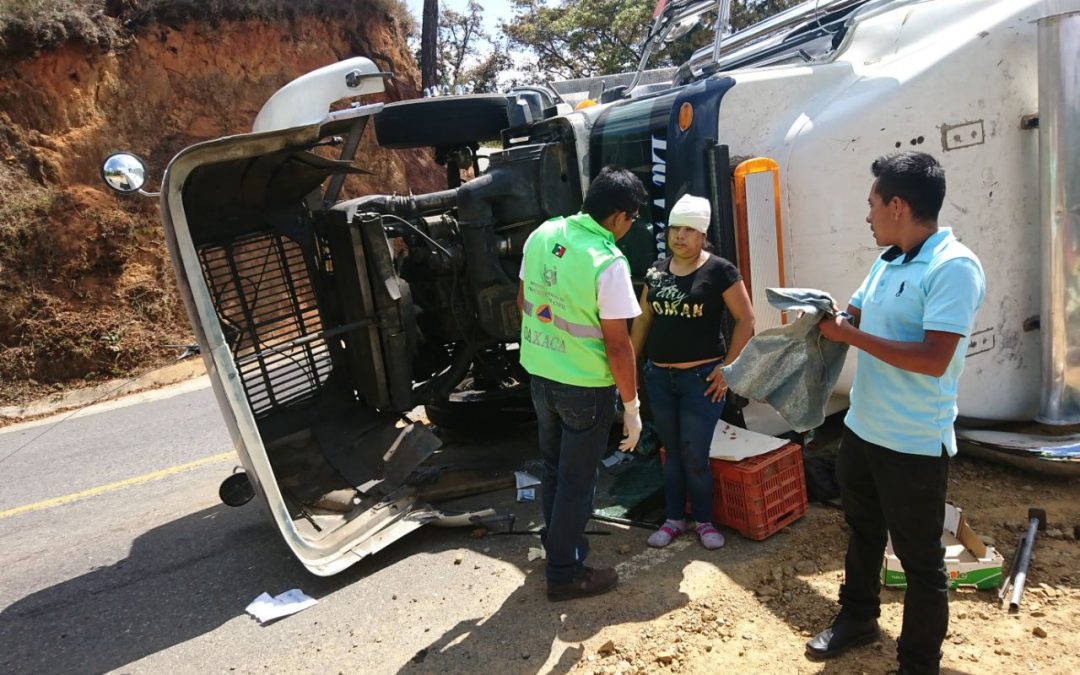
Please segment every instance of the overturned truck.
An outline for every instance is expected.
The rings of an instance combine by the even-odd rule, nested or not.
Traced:
[[[636,171],[652,199],[622,245],[637,279],[663,251],[668,206],[688,192],[713,202],[712,244],[738,265],[754,300],[760,329],[787,320],[763,301],[767,286],[812,286],[848,298],[877,254],[864,222],[869,162],[894,148],[918,148],[935,154],[946,168],[950,187],[941,218],[982,258],[990,284],[970,345],[959,400],[961,418],[971,426],[1023,423],[1023,434],[971,431],[986,444],[1072,456],[1036,432],[1080,422],[1080,285],[1078,281],[1080,112],[1077,46],[1080,42],[1080,0],[824,0],[803,3],[745,31],[718,37],[679,68],[645,72],[649,54],[709,11],[724,25],[729,2],[661,2],[638,73],[515,89],[504,95],[459,96],[331,109],[332,102],[382,91],[385,74],[364,57],[332,64],[286,85],[261,109],[252,133],[213,140],[182,150],[167,168],[160,195],[162,217],[178,280],[216,394],[243,466],[292,552],[313,574],[330,575],[443,514],[418,499],[415,479],[441,443],[432,430],[403,416],[423,404],[432,420],[445,426],[521,416],[526,375],[518,363],[517,273],[524,241],[539,222],[576,211],[591,177],[609,163]],[[364,133],[386,148],[431,147],[448,172],[445,191],[339,199],[346,175],[364,170],[364,158],[353,156]],[[136,158],[118,154],[107,161],[103,177],[120,192],[140,189],[146,173]],[[310,497],[345,490],[342,508],[313,510]],[[747,418],[764,429],[775,423],[767,410]],[[838,386],[838,407],[851,381],[845,375]],[[482,158],[479,147],[494,141],[500,146]]]

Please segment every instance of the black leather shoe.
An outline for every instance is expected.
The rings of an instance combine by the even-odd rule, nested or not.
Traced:
[[[846,617],[842,614],[836,618],[830,627],[819,633],[806,644],[806,652],[809,657],[820,659],[827,659],[837,656],[854,647],[870,643],[880,639],[880,630],[876,619],[864,620],[857,620]]]
[[[547,589],[547,596],[550,601],[560,601],[603,594],[615,588],[618,582],[618,576],[614,568],[603,568],[597,569],[585,567],[583,573],[574,581],[553,584],[549,583]]]

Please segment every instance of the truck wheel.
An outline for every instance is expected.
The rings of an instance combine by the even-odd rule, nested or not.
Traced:
[[[499,139],[501,131],[509,127],[506,95],[484,94],[410,100],[387,104],[375,117],[375,131],[380,146],[394,149],[439,146],[458,146]]]

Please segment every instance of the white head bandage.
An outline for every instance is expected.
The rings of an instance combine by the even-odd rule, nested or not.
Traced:
[[[711,218],[711,209],[710,202],[705,198],[693,196],[688,194],[679,199],[672,208],[668,220],[668,227],[688,227],[702,233],[707,233]]]

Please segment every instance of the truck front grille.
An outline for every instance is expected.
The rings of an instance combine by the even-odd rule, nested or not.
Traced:
[[[198,250],[205,279],[225,335],[238,368],[249,403],[257,417],[277,407],[301,401],[314,395],[327,379],[332,368],[329,348],[321,335],[322,327],[308,262],[301,245],[277,233],[261,233],[222,244],[205,245]]]

